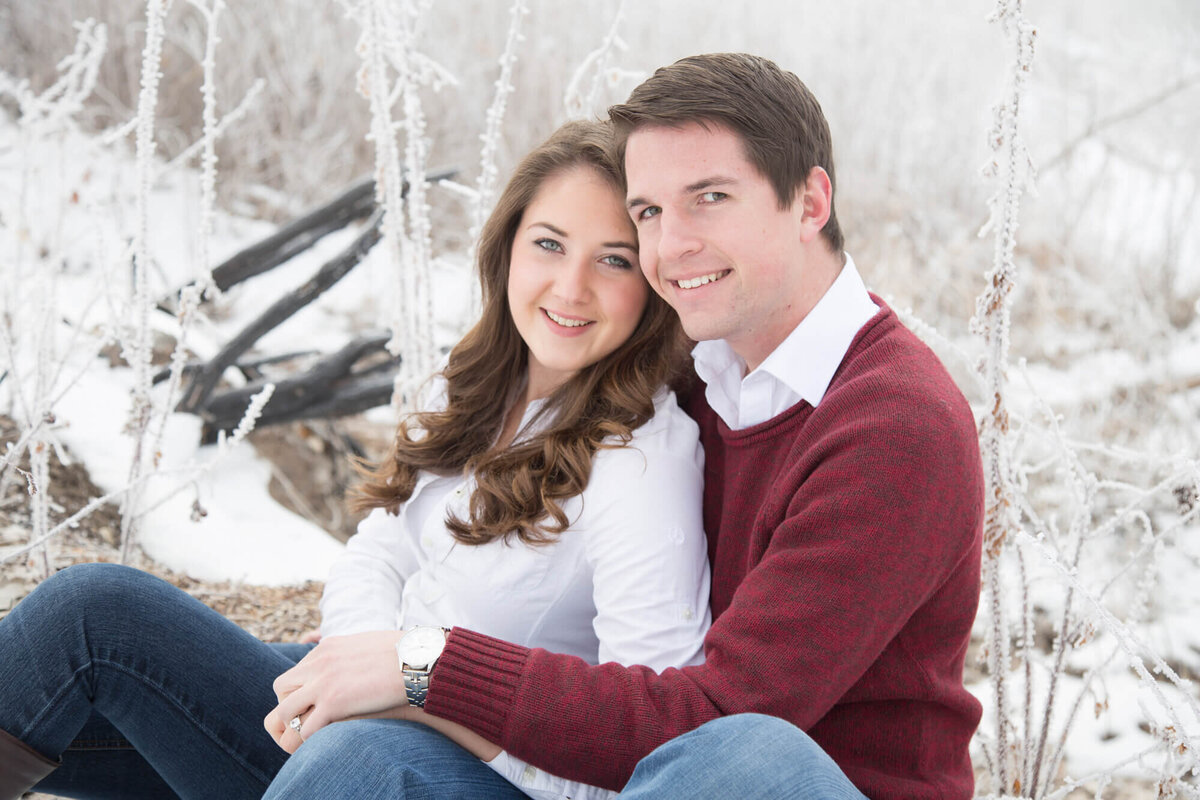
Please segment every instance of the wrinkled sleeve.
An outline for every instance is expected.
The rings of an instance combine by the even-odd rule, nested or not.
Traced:
[[[332,636],[395,628],[405,580],[417,569],[411,541],[404,535],[402,518],[388,514],[383,508],[376,508],[361,522],[343,552],[331,567],[320,603],[322,636]]]
[[[322,636],[345,635],[376,630],[395,630],[405,581],[418,569],[415,544],[407,533],[402,509],[400,515],[391,515],[381,508],[375,508],[361,521],[342,554],[331,566],[320,603]],[[433,410],[444,408],[446,403],[446,384],[439,371],[446,366],[444,360],[438,373],[426,383],[419,401],[421,407]]]
[[[702,518],[703,456],[696,427],[673,403],[659,412],[679,417],[659,422],[651,433],[637,438],[630,446],[598,453],[593,472],[594,492],[590,484],[585,499],[587,557],[593,571],[594,628],[600,643],[599,662],[649,666],[656,671],[703,662],[703,640],[711,621],[709,610],[709,569]]]

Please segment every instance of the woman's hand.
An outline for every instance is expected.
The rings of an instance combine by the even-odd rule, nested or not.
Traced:
[[[368,717],[403,717],[410,712],[395,647],[403,631],[377,631],[365,633],[324,638],[304,659],[278,677],[272,685],[280,704],[264,718],[264,726],[280,747],[290,753],[295,752],[305,738],[330,723],[346,719]],[[301,720],[301,732],[296,732],[288,723],[298,716]]]

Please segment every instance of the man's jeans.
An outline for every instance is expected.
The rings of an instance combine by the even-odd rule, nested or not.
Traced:
[[[526,797],[486,765],[439,734],[419,724],[380,720],[345,721],[319,730],[289,759],[263,729],[262,720],[275,705],[272,680],[302,657],[312,645],[266,645],[178,589],[142,571],[98,563],[68,568],[45,581],[0,622],[0,727],[63,765],[38,785],[37,790],[68,797],[134,800],[165,798],[269,798],[290,800],[352,798],[500,800]],[[833,763],[806,735],[784,721],[755,714],[721,718],[663,745],[641,762],[622,796],[639,800],[677,797],[862,798]]]
[[[866,800],[829,757],[809,737],[786,721],[754,713],[722,717],[664,744],[641,761],[620,797],[635,800],[758,798],[765,800]],[[440,800],[451,797],[472,800],[521,798],[525,795],[497,778],[492,770],[443,737],[418,724],[398,730],[378,721],[341,722],[316,732],[285,765],[263,800],[321,800],[325,798],[403,798],[407,800]],[[394,756],[398,751],[410,754],[402,761]]]

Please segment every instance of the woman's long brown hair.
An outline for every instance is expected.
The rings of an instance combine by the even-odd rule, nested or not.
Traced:
[[[482,318],[452,350],[444,372],[448,401],[444,411],[415,413],[400,423],[390,456],[374,468],[360,467],[366,481],[353,491],[351,505],[357,512],[381,506],[393,514],[411,495],[420,469],[444,474],[473,473],[476,482],[465,521],[452,515],[445,521],[456,540],[475,545],[510,536],[530,544],[549,544],[570,525],[560,502],[580,494],[587,486],[596,449],[627,444],[633,432],[654,414],[653,398],[659,388],[677,379],[688,345],[674,312],[652,291],[637,327],[627,341],[606,357],[576,373],[549,397],[542,413],[549,422],[539,433],[502,449],[493,448],[510,406],[505,402],[524,381],[528,351],[512,320],[506,297],[512,245],[523,213],[547,178],[580,165],[593,169],[623,195],[624,184],[609,123],[573,122],[564,125],[519,164],[482,231],[478,254],[483,306]]]

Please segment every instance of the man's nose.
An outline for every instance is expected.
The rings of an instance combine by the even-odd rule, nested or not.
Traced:
[[[680,260],[698,251],[701,246],[697,233],[693,224],[683,216],[678,214],[670,214],[660,213],[659,238],[657,245],[657,252],[660,260],[671,262]]]

